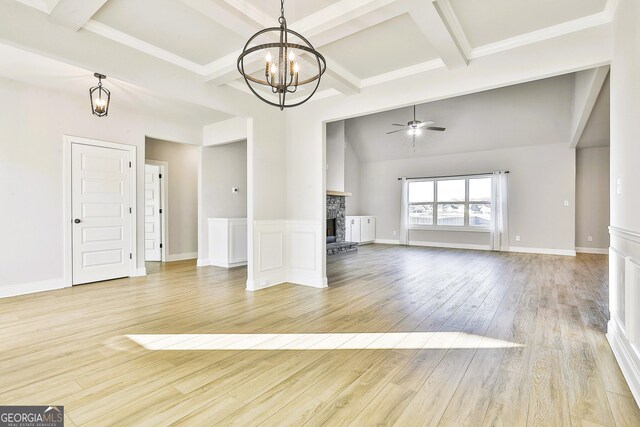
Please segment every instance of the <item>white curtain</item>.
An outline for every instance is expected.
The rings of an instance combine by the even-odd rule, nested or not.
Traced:
[[[490,249],[496,251],[503,251],[509,249],[508,218],[508,192],[507,181],[508,173],[503,171],[495,171],[492,176],[491,220],[490,229]]]
[[[406,178],[402,178],[402,186],[401,193],[402,191],[401,204],[401,215],[400,222],[399,239],[401,245],[408,245],[408,181]]]

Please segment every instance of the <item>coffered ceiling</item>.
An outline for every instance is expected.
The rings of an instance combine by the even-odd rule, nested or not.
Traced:
[[[247,38],[261,28],[277,25],[280,6],[278,0],[0,0],[0,42],[46,56],[90,71],[117,72],[123,80],[130,78],[130,83],[148,86],[151,91],[159,89],[161,77],[178,81],[168,94],[234,115],[234,106],[226,102],[208,101],[212,94],[244,96],[248,91],[236,68],[236,60]],[[316,99],[342,95],[351,96],[366,88],[437,69],[454,72],[480,58],[605,24],[610,22],[617,0],[287,0],[284,4],[289,27],[304,34],[327,59],[328,69]],[[87,52],[88,45],[107,52],[103,58],[96,52]],[[157,73],[156,78],[146,78],[143,73]]]

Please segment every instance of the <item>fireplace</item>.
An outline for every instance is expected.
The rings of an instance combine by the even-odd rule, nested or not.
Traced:
[[[327,218],[326,231],[326,239],[327,243],[332,243],[336,242],[337,237],[336,234],[336,218]]]

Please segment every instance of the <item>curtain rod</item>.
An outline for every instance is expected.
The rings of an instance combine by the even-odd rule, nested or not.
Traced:
[[[486,172],[484,173],[469,174],[459,175],[435,176],[425,177],[406,177],[407,180],[428,179],[450,178],[463,177],[477,176],[486,175],[491,175],[494,173],[492,172]],[[504,173],[509,173],[509,171],[504,171]],[[404,178],[398,178],[398,180],[402,180]]]

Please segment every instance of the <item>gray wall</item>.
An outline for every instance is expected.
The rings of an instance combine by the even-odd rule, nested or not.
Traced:
[[[546,144],[544,145],[449,155],[385,161],[362,164],[361,193],[360,205],[363,212],[377,217],[377,239],[397,240],[400,220],[401,185],[397,178],[404,176],[435,176],[489,172],[495,170],[510,170],[509,181],[509,202],[510,246],[549,249],[575,250],[575,150],[569,149],[567,144]],[[472,232],[410,231],[410,240],[417,241],[488,245],[488,233]],[[521,241],[514,240],[516,235],[521,235]],[[569,207],[563,206],[565,200],[569,201]]]
[[[168,234],[168,243],[167,252],[168,256],[178,255],[195,257],[198,246],[197,222],[198,218],[197,212],[198,208],[198,168],[199,148],[195,146],[159,140],[146,137],[146,160],[168,161],[168,178],[165,182],[168,190],[167,222]]]
[[[576,152],[576,247],[585,248],[594,248],[607,249],[609,245],[609,234],[608,230],[609,220],[609,184],[610,162],[609,147],[580,148]],[[592,236],[593,240],[589,243],[588,236]]]
[[[219,217],[240,218],[247,218],[247,145],[246,140],[229,144],[205,147],[202,148],[202,193],[200,223],[202,234],[199,245],[199,258],[207,258],[208,246],[208,225],[207,218]],[[230,190],[234,187],[240,191],[235,194]]]
[[[63,259],[62,148],[63,134],[128,144],[137,147],[137,207],[144,206],[144,181],[145,135],[151,134],[174,140],[197,143],[202,138],[201,129],[173,118],[155,115],[150,116],[146,112],[123,108],[113,104],[108,117],[100,118],[91,115],[87,97],[37,87],[0,78],[0,187],[0,199],[3,203],[0,212],[0,233],[3,243],[0,248],[0,285],[14,285],[39,281],[63,281]],[[144,267],[144,210],[139,208],[137,219],[137,238],[138,268]]]
[[[352,197],[346,197],[346,215],[364,215],[360,208],[361,190],[361,163],[349,140],[345,138],[345,158],[344,165],[345,169],[344,176],[344,191],[352,193]]]
[[[343,121],[328,123],[326,126],[326,132],[327,182],[326,190],[341,191],[345,191],[345,123]]]

